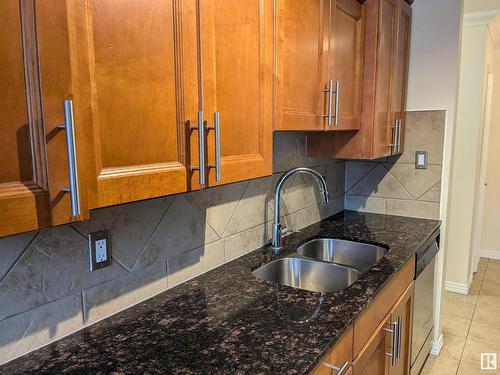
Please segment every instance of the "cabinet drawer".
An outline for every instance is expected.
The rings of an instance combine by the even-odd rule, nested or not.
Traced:
[[[353,329],[349,328],[348,330],[340,339],[316,368],[312,373],[314,375],[329,375],[337,373],[326,365],[332,365],[341,368],[347,361],[350,365],[352,357]],[[350,375],[350,370],[345,373]]]
[[[356,357],[361,349],[385,318],[399,298],[408,287],[414,279],[415,265],[415,257],[411,257],[401,269],[368,307],[355,321],[353,329],[353,353]]]

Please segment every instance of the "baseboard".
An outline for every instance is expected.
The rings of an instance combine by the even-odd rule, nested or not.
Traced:
[[[469,290],[470,282],[470,281],[466,284],[447,281],[445,281],[445,290],[448,291],[461,294],[467,295]]]
[[[437,342],[433,342],[431,347],[430,354],[434,355],[435,356],[439,355],[443,346],[443,335],[441,334]]]
[[[500,251],[490,250],[480,250],[480,254],[479,252],[480,257],[497,260],[500,260]]]

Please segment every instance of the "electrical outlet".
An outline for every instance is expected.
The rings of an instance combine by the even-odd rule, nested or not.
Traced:
[[[111,265],[111,248],[110,243],[109,234],[107,230],[101,230],[103,231],[94,232],[89,234],[89,247],[90,269],[92,271]]]

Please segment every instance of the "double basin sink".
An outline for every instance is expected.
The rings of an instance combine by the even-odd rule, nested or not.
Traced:
[[[277,259],[255,270],[252,274],[258,279],[291,287],[316,292],[333,292],[347,288],[355,282],[359,276],[366,272],[382,258],[388,250],[380,246],[339,239],[320,238],[311,240],[297,248],[296,253],[291,256]]]

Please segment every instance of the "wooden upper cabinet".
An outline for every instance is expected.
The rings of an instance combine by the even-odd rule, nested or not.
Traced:
[[[317,131],[324,130],[325,122],[324,118],[326,102],[326,94],[324,90],[328,88],[326,68],[328,51],[328,40],[329,0],[277,0],[276,12],[276,64],[276,107],[275,130],[306,130]]]
[[[396,145],[393,149],[393,154],[401,154],[404,150],[404,146],[406,118],[405,114],[407,93],[409,56],[411,29],[411,7],[404,1],[398,2],[397,37],[395,57],[396,61],[394,65],[394,73],[393,80],[394,84],[391,115],[391,123],[398,128],[394,128],[394,137]]]
[[[349,130],[358,129],[360,125],[362,84],[364,25],[363,8],[360,2],[356,0],[332,0],[330,16],[328,65],[328,77],[331,77],[334,90],[338,87],[338,92],[333,93],[332,111],[333,121],[332,126],[327,126],[325,130]],[[334,119],[338,114],[338,120]]]
[[[363,5],[365,14],[364,48],[362,96],[360,129],[355,132],[344,132],[337,134],[320,137],[314,134],[308,136],[307,150],[310,156],[333,157],[349,159],[374,159],[397,154],[403,152],[404,136],[404,114],[406,103],[406,97],[411,17],[411,7],[403,0],[367,0]]]
[[[72,99],[71,82],[68,65],[66,9],[52,6],[56,3],[51,0],[44,1],[45,9],[35,9],[35,0],[5,0],[0,3],[0,111],[0,161],[0,236],[38,229],[52,225],[61,224],[88,217],[85,192],[78,194],[74,203],[78,210],[71,213],[71,195],[66,192],[69,185],[66,130],[57,126],[65,123],[64,101]],[[73,192],[78,192],[82,182],[78,177],[78,169],[73,159],[75,168]],[[48,54],[48,42],[42,42],[46,36],[52,36],[52,53]],[[59,69],[58,62],[62,62],[67,67]],[[50,9],[50,14],[43,12]]]
[[[177,11],[173,0],[117,1],[109,0],[89,1],[79,1],[66,2],[69,23],[74,33],[70,32],[69,44],[73,58],[70,62],[73,75],[75,99],[80,98],[75,105],[75,113],[90,115],[87,121],[77,124],[85,133],[84,138],[91,151],[85,161],[89,176],[86,187],[89,192],[90,208],[99,207],[187,191],[187,170],[185,160],[185,127],[183,122],[182,99],[178,88],[183,78],[179,71],[176,55],[181,43],[177,26],[183,14]]]
[[[211,186],[265,176],[272,174],[273,54],[273,0],[217,0],[217,1],[199,1],[199,31],[201,42],[200,56],[201,78],[199,109],[203,111],[207,129],[206,149],[207,185]],[[220,132],[217,138],[214,127],[217,112]],[[217,168],[220,164],[220,181],[217,181]],[[217,148],[221,158],[216,158]]]

